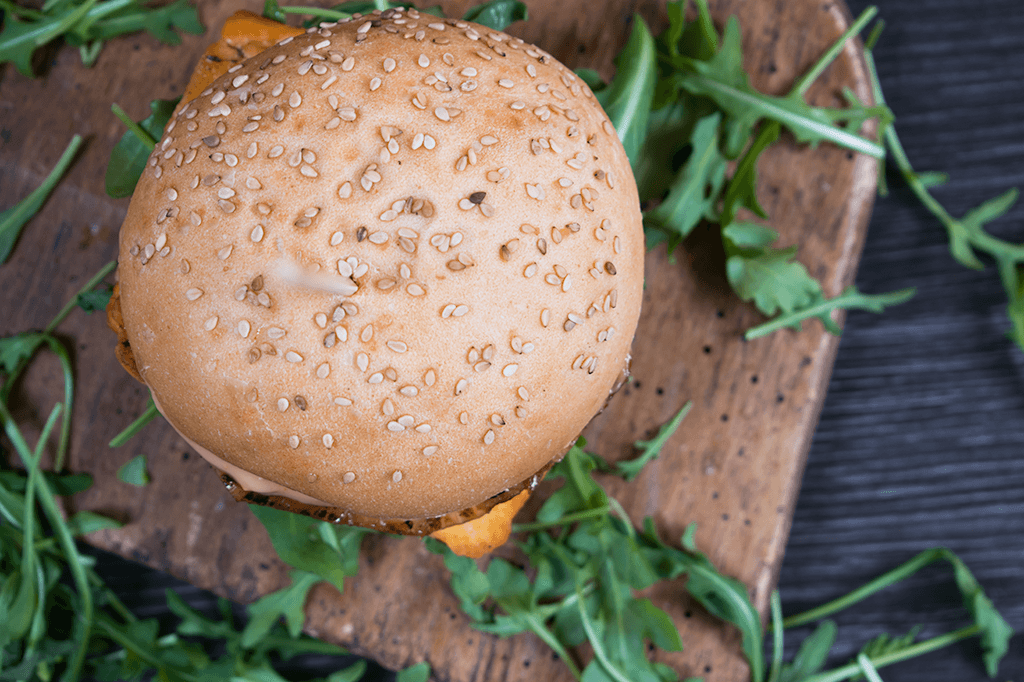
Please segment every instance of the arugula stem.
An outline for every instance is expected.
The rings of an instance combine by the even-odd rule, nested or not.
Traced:
[[[839,308],[854,309],[859,308],[872,309],[856,302],[850,305],[837,305],[837,300],[842,299],[842,295],[832,299],[826,299],[806,308],[802,308],[791,313],[781,315],[769,321],[748,330],[744,336],[747,341],[764,336],[783,328],[791,326],[802,321],[815,318]],[[869,297],[881,301],[886,305],[895,305],[910,299],[917,290],[913,288],[909,288]]]
[[[565,663],[576,680],[580,680],[582,674],[569,653],[562,644],[540,620],[531,614],[524,614],[523,617],[532,632],[545,642]],[[496,603],[508,613],[516,612],[516,608],[506,607],[501,599],[495,599]]]
[[[944,548],[934,548],[922,552],[900,565],[848,594],[813,609],[785,618],[782,623],[783,627],[788,629],[821,619],[851,606],[887,587],[906,578],[927,565],[937,561],[949,558],[949,551]]]
[[[564,515],[555,520],[547,522],[537,522],[521,524],[514,524],[512,528],[512,533],[527,533],[557,527],[569,525],[575,522],[592,518],[597,518],[606,515],[610,512],[610,506],[606,504],[600,507]]]
[[[117,267],[117,260],[112,260],[102,267],[64,306],[44,329],[44,333],[51,334],[54,330],[76,307],[79,296],[90,291],[100,284],[101,281]]]
[[[928,639],[895,652],[868,659],[875,668],[879,668],[913,658],[950,645],[978,634],[981,630],[980,625],[971,625],[943,635]],[[854,662],[828,672],[818,674],[805,678],[803,682],[841,682],[864,672],[859,662]]]
[[[61,679],[70,681],[79,677],[89,645],[89,634],[93,624],[94,614],[92,594],[84,568],[81,562],[74,541],[57,505],[55,498],[44,477],[39,476],[36,482],[35,489],[41,505],[64,551],[72,577],[81,600],[81,610],[78,616],[78,624],[83,629],[79,639],[80,644]],[[4,402],[0,400],[0,420],[8,437],[26,466],[29,466],[32,455],[18,427]]]
[[[708,90],[717,91],[723,98],[741,101],[747,106],[764,110],[764,117],[781,123],[792,130],[804,130],[819,138],[830,141],[839,146],[880,159],[885,157],[885,150],[883,146],[833,125],[820,122],[793,113],[775,104],[775,99],[767,96],[757,97],[712,78],[693,73],[688,76]]]
[[[134,135],[151,151],[155,148],[157,140],[144,129],[140,126],[118,105],[115,103],[111,105],[111,110]]]
[[[12,212],[0,220],[0,233],[13,229],[21,229],[13,227],[24,225],[37,208],[53,190],[60,179],[66,172],[82,144],[84,138],[76,134],[72,138],[56,164],[41,184],[24,199],[14,207]],[[6,259],[6,255],[0,258],[0,262]]]
[[[608,504],[606,508],[610,508],[611,511],[623,521],[623,524],[630,539],[636,540],[636,531],[631,519],[628,514],[619,502],[614,497],[608,496]]]
[[[578,599],[577,604],[577,608],[580,615],[582,625],[592,646],[595,657],[611,678],[619,682],[631,682],[608,658],[607,654],[604,649],[603,643],[594,629],[589,615],[586,610],[585,603],[582,599]],[[577,585],[577,592],[580,590],[579,585]]]
[[[44,339],[49,348],[60,360],[64,377],[64,404],[70,406],[64,410],[57,453],[54,459],[54,471],[59,472],[63,469],[65,459],[68,451],[70,437],[72,410],[69,408],[73,405],[74,389],[74,375],[69,352],[53,335],[45,335]]]
[[[110,441],[109,447],[114,448],[119,447],[123,445],[141,430],[160,413],[151,397],[150,397],[147,408],[136,420]]]
[[[868,6],[842,35],[816,62],[795,84],[790,94],[803,96],[809,87],[838,56],[848,40],[859,33],[869,21],[878,14],[878,8],[874,6]]]
[[[781,673],[784,654],[784,629],[782,626],[782,618],[781,601],[778,589],[772,591],[770,599],[771,623],[773,635],[773,640],[772,661],[768,678],[768,682],[777,682]]]
[[[876,667],[871,662],[867,655],[862,652],[858,654],[858,655],[856,660],[865,678],[870,682],[883,682],[877,671]]]

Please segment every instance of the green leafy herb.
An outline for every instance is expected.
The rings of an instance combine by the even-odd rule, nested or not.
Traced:
[[[106,285],[101,288],[91,291],[84,292],[77,295],[74,300],[75,304],[87,313],[104,310],[109,302],[112,294],[112,287]]]
[[[639,456],[632,460],[616,462],[616,472],[627,481],[632,481],[649,462],[657,458],[662,448],[668,440],[676,431],[692,407],[692,402],[687,402],[679,412],[667,423],[662,426],[655,437],[650,440],[637,440],[634,445],[640,452]]]
[[[25,8],[6,0],[0,6],[3,11],[3,27],[0,31],[0,64],[11,61],[24,76],[33,76],[32,61],[35,50],[61,37],[78,48],[83,62],[87,67],[92,65],[105,42],[116,36],[146,31],[163,42],[174,45],[180,42],[179,30],[199,35],[204,29],[197,16],[196,9],[185,0],[180,0],[164,6],[152,6],[136,0],[70,0],[43,3],[41,10]]]
[[[158,416],[159,412],[151,396],[150,398],[146,410],[134,421],[120,433],[110,441],[109,447],[114,448],[122,446],[126,443],[146,426],[150,422]]]
[[[429,678],[431,670],[428,662],[422,662],[398,672],[396,676],[396,682],[426,682]]]
[[[540,508],[535,523],[515,526],[514,531],[525,535],[519,545],[530,563],[524,568],[494,557],[484,572],[474,561],[453,555],[446,547],[428,538],[428,548],[442,555],[452,575],[452,587],[477,629],[505,636],[529,630],[545,641],[566,663],[578,680],[676,680],[673,670],[648,659],[646,643],[671,652],[683,648],[674,624],[664,612],[635,593],[659,581],[688,575],[687,590],[709,609],[740,627],[744,635],[744,649],[754,670],[763,670],[759,617],[747,598],[746,588],[714,570],[705,557],[691,547],[677,550],[661,542],[648,519],[643,533],[636,531],[615,500],[611,499],[591,474],[605,465],[578,444],[549,472],[549,478],[564,483]],[[585,642],[589,643],[595,655],[584,669],[579,668],[571,649]]]
[[[140,454],[127,462],[120,467],[117,472],[117,479],[132,486],[141,487],[147,486],[151,479],[146,467],[146,459],[145,455]]]
[[[518,21],[528,21],[528,11],[526,5],[518,0],[492,0],[472,7],[464,14],[463,19],[481,24],[498,31],[504,31],[509,25]]]
[[[39,211],[46,199],[66,172],[76,155],[82,143],[82,137],[76,134],[69,143],[59,160],[41,185],[27,197],[13,207],[0,212],[0,264],[6,262],[22,229],[29,220]]]
[[[322,579],[317,574],[294,570],[290,572],[291,585],[275,592],[269,593],[250,605],[249,610],[250,619],[242,634],[242,646],[249,648],[254,646],[266,636],[279,618],[284,617],[289,634],[293,637],[299,636],[305,617],[304,606],[309,590]]]
[[[637,15],[633,18],[633,28],[627,43],[616,59],[617,72],[615,78],[609,86],[599,89],[595,94],[608,115],[615,123],[618,135],[632,164],[636,164],[639,158],[641,147],[647,131],[648,119],[654,97],[657,72],[655,44],[644,20]]]
[[[250,505],[251,510],[267,530],[276,552],[283,561],[294,568],[313,574],[335,586],[341,592],[344,588],[344,578],[355,574],[358,569],[358,549],[364,536],[372,532],[367,529],[337,524],[330,524],[298,514],[256,505]]]
[[[153,100],[150,104],[151,114],[136,125],[116,104],[111,107],[114,112],[129,129],[112,150],[105,177],[106,193],[115,198],[127,197],[131,195],[144,169],[149,155],[160,137],[180,98],[171,100]]]
[[[996,263],[1008,300],[1007,314],[1011,324],[1009,337],[1024,351],[1024,282],[1020,275],[1024,260],[1024,244],[1007,242],[993,236],[985,229],[987,224],[1003,216],[1016,203],[1019,193],[1018,188],[1012,188],[969,211],[960,219],[953,218],[941,203],[931,195],[929,188],[945,179],[942,175],[918,173],[913,168],[894,127],[887,124],[881,132],[888,151],[903,179],[925,207],[934,215],[945,228],[948,235],[950,252],[957,261],[966,267],[981,270],[984,266],[977,254],[982,253],[992,258]],[[872,84],[875,100],[881,104],[885,101],[878,78],[872,48],[881,31],[874,32],[865,49],[865,56]]]

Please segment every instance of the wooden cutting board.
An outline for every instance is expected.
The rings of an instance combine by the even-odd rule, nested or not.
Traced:
[[[779,569],[806,457],[838,343],[816,323],[747,343],[741,336],[760,316],[729,292],[720,241],[711,229],[699,228],[670,261],[662,248],[649,254],[644,309],[634,346],[634,380],[585,431],[592,450],[611,460],[632,457],[631,442],[648,437],[691,399],[693,410],[657,460],[634,483],[606,482],[636,522],[653,515],[663,538],[676,543],[689,522],[698,523],[697,543],[723,571],[744,581],[763,614]],[[162,46],[148,36],[134,36],[106,46],[94,68],[84,69],[74,49],[46,50],[43,79],[27,80],[9,68],[0,74],[0,207],[9,206],[41,182],[73,132],[88,136],[88,146],[39,216],[30,224],[0,276],[3,306],[0,336],[43,325],[93,272],[116,255],[117,231],[128,203],[105,196],[102,179],[109,151],[124,130],[108,109],[117,101],[135,118],[145,116],[149,99],[177,97],[208,38],[187,36],[179,47]],[[95,486],[71,502],[75,508],[100,511],[129,522],[123,529],[93,534],[90,542],[244,603],[286,584],[286,567],[274,557],[269,539],[246,507],[233,502],[212,470],[163,422],[154,423],[122,449],[112,450],[105,444],[144,409],[147,394],[117,364],[103,317],[76,311],[59,329],[74,352],[77,377],[71,467],[95,475]],[[396,669],[426,659],[438,680],[567,680],[568,671],[537,638],[526,635],[504,640],[472,631],[450,592],[443,564],[416,539],[378,536],[365,540],[359,576],[348,580],[343,594],[321,584],[308,601],[307,631]],[[833,296],[853,281],[874,194],[875,161],[826,145],[800,149],[785,135],[762,159],[759,198],[786,244],[800,243],[800,258]],[[755,88],[781,95],[851,21],[843,3],[817,0],[712,0],[715,21],[739,14],[747,66]],[[658,32],[666,20],[659,2],[563,0],[557,3],[531,2],[531,21],[510,31],[543,47],[572,67],[594,67],[611,76],[612,58],[628,36],[630,16],[638,10]],[[687,650],[663,657],[684,676],[700,675],[710,682],[743,680],[747,674],[735,632],[717,623],[687,599],[679,581],[654,588],[652,598],[676,620]],[[31,434],[63,393],[57,362],[41,356],[13,393],[16,416]],[[843,86],[869,99],[865,65],[851,45],[808,92],[812,104],[839,105]],[[153,482],[140,490],[117,481],[116,468],[140,452],[147,455]],[[202,2],[202,19],[215,30],[240,3]],[[460,15],[470,2],[448,2],[449,14]]]

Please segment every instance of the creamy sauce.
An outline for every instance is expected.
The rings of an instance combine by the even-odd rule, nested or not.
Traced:
[[[154,403],[158,410],[181,437],[204,459],[214,467],[230,476],[243,490],[269,495],[276,495],[292,499],[306,504],[330,507],[330,504],[244,470],[227,462],[193,441],[181,432],[176,425],[167,418],[155,394],[151,392]]]

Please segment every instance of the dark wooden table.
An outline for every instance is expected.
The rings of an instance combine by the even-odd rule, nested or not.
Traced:
[[[856,313],[849,318],[806,472],[781,576],[784,610],[793,613],[844,593],[925,548],[942,543],[961,554],[1013,626],[1024,629],[1024,397],[1021,390],[1024,355],[1005,339],[1004,297],[993,269],[978,273],[963,269],[949,257],[943,230],[902,187],[895,186],[891,197],[877,202],[857,285],[872,293],[916,285],[917,299],[880,317]],[[955,215],[1012,185],[1024,186],[1024,12],[1018,0],[989,0],[966,5],[945,0],[890,0],[878,2],[889,27],[876,54],[884,87],[909,155],[919,169],[947,171],[952,181],[937,193]],[[900,634],[919,622],[925,625],[923,637],[951,630],[967,622],[947,569],[937,567],[842,616],[836,661],[844,660],[880,630]],[[104,556],[100,566],[144,615],[164,614],[163,587],[173,584],[199,606],[212,598],[160,574],[142,574],[140,567]],[[985,680],[973,642],[882,672],[887,682]],[[1022,205],[991,229],[1005,238],[1024,240]],[[1024,676],[1024,653],[1018,636],[998,679]],[[849,2],[855,15],[867,3]],[[321,674],[314,660],[304,672]]]
[[[838,596],[926,548],[941,544],[957,552],[970,566],[995,603],[1019,633],[1024,627],[1024,354],[1006,339],[1005,298],[993,266],[974,273],[950,259],[943,228],[900,186],[887,198],[877,200],[856,284],[872,293],[913,286],[919,291],[911,302],[882,316],[857,313],[849,316],[805,474],[781,575],[780,587],[785,611],[791,614]],[[934,192],[955,216],[1012,186],[1024,188],[1024,6],[1018,0],[985,0],[964,4],[942,0],[881,0],[877,3],[888,26],[875,53],[881,80],[903,142],[916,169],[948,172],[951,182]],[[883,630],[899,635],[920,622],[927,637],[967,624],[949,569],[937,565],[842,616],[835,655],[841,660],[855,654],[861,644]],[[882,671],[886,682],[969,681],[986,679],[973,641]],[[990,230],[1005,239],[1024,242],[1024,206],[1020,202]],[[1017,635],[997,680],[1024,680],[1024,641]],[[854,15],[870,3],[850,1]]]

